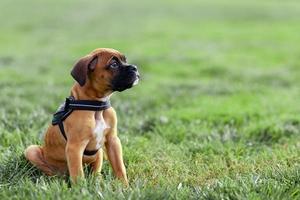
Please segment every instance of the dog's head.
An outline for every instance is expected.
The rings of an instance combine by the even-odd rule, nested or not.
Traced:
[[[116,50],[107,48],[100,48],[96,49],[89,54],[79,60],[72,69],[71,74],[73,77],[80,85],[82,87],[88,84],[92,86],[96,90],[100,92],[105,92],[122,91],[132,87],[138,83],[139,79],[139,73],[136,66],[131,64],[128,64],[125,56]]]

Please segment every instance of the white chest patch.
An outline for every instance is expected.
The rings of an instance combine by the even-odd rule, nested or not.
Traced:
[[[94,130],[94,133],[96,137],[96,143],[97,141],[96,147],[97,149],[102,147],[104,135],[104,130],[107,128],[109,128],[105,122],[103,118],[101,119],[97,119],[96,122],[96,126]]]

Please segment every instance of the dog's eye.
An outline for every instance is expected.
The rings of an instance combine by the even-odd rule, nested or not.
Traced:
[[[110,68],[115,69],[119,67],[119,64],[115,61],[110,64]]]

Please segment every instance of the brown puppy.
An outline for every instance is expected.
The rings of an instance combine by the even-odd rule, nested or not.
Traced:
[[[117,135],[117,119],[115,110],[111,107],[99,111],[85,110],[74,110],[63,122],[63,129],[66,135],[62,135],[62,131],[58,125],[50,125],[45,135],[43,146],[33,145],[29,146],[25,151],[25,157],[34,165],[48,175],[64,174],[69,173],[72,181],[76,182],[77,178],[84,177],[83,168],[83,164],[89,164],[93,172],[97,173],[101,171],[103,156],[103,152],[101,147],[104,143],[108,159],[116,176],[128,184],[126,172],[122,156],[122,149],[120,141]],[[139,74],[135,65],[127,64],[125,56],[113,49],[101,48],[93,51],[89,54],[78,61],[72,70],[71,74],[77,82],[73,86],[71,90],[71,96],[76,100],[89,100],[95,102],[104,101],[108,101],[111,94],[115,91],[122,91],[131,87],[137,83],[139,79]],[[93,152],[92,155],[84,155],[85,151]]]

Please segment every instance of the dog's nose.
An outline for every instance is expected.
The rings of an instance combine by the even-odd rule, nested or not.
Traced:
[[[133,65],[129,65],[128,68],[128,70],[131,70],[137,72],[137,66]]]

